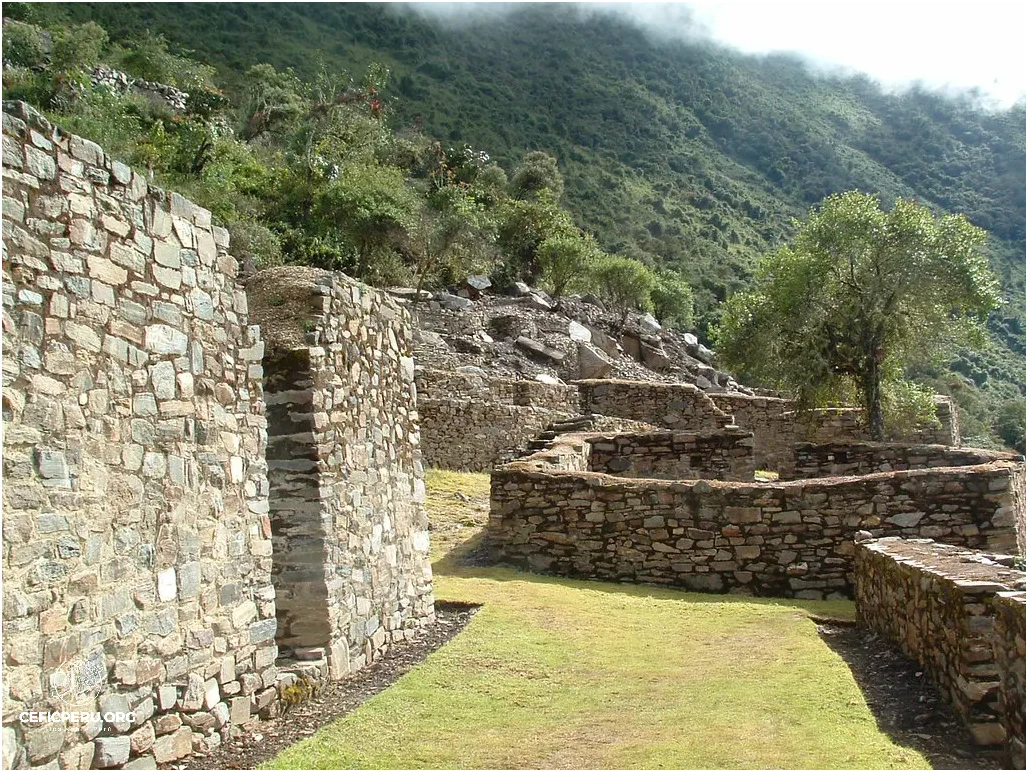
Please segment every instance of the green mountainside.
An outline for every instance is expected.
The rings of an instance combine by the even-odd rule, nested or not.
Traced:
[[[779,245],[795,231],[790,221],[829,194],[854,188],[880,193],[885,204],[909,196],[940,210],[962,213],[991,234],[990,258],[1003,283],[1006,305],[989,319],[993,342],[983,351],[961,351],[947,371],[925,371],[920,376],[958,398],[966,418],[965,432],[984,442],[990,430],[1010,440],[1004,421],[1024,422],[1025,286],[1025,105],[997,112],[981,109],[973,95],[955,99],[920,90],[888,95],[867,78],[814,76],[800,60],[786,56],[750,57],[711,43],[656,39],[622,17],[560,5],[530,5],[447,25],[400,6],[360,4],[152,4],[86,3],[33,6],[34,21],[98,22],[115,42],[137,39],[149,32],[166,36],[172,50],[213,65],[230,101],[242,99],[244,72],[262,61],[311,81],[325,68],[358,74],[375,61],[392,70],[386,95],[393,128],[423,126],[424,134],[455,145],[470,144],[511,172],[527,150],[544,150],[557,158],[565,184],[563,203],[579,226],[594,234],[600,247],[675,270],[693,285],[698,332],[704,336],[726,295],[744,286],[757,256]]]

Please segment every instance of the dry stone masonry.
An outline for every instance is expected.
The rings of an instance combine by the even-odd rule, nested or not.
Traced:
[[[928,537],[963,546],[1009,552],[1017,550],[1014,513],[1024,498],[1024,465],[1018,461],[999,461],[973,466],[883,472],[863,476],[768,483],[696,480],[627,479],[591,472],[589,442],[579,434],[557,440],[546,450],[492,471],[491,509],[487,543],[500,560],[539,571],[612,580],[675,585],[699,590],[728,591],[818,599],[850,596],[853,588],[853,540],[862,529],[878,536]]]
[[[166,763],[220,740],[229,727],[265,710],[276,693],[275,609],[264,453],[266,441],[259,329],[248,324],[246,296],[238,282],[226,231],[211,225],[210,214],[175,194],[166,194],[86,140],[65,134],[23,106],[6,107],[3,116],[4,233],[3,286],[4,540],[4,755],[19,766],[114,767],[133,760]],[[20,721],[22,711],[47,708],[132,714],[132,721],[34,724]],[[84,693],[54,697],[61,673],[77,674]]]
[[[656,432],[591,435],[585,438],[589,446],[589,470],[635,478],[668,479],[708,479],[750,481],[754,479],[753,434],[737,429],[727,429],[722,431],[702,434],[679,432]]]
[[[340,275],[308,268],[284,267],[258,273],[247,285],[255,319],[265,331],[266,402],[269,425],[268,467],[279,646],[283,657],[296,660],[305,669],[322,660],[334,679],[375,660],[389,643],[403,640],[433,618],[425,494],[410,343],[410,315],[390,297]]]
[[[1007,747],[1012,769],[1025,768],[1025,573],[1002,565],[995,557],[927,540],[908,540],[888,538],[858,545],[855,563],[857,616],[861,624],[893,641],[908,656],[921,664],[968,726],[977,744]]]
[[[462,372],[447,372],[418,368],[416,374],[422,445],[426,464],[434,467],[470,471],[484,471],[501,462],[509,460],[549,426],[578,414],[578,391],[571,386],[536,381],[490,378],[477,368],[469,366]]]
[[[290,671],[337,676],[364,664],[433,616],[408,316],[381,295],[342,278],[323,275],[303,285],[299,341],[294,343],[268,316],[272,344],[267,350],[228,248],[228,233],[212,225],[210,213],[174,193],[166,193],[89,141],[63,132],[21,103],[3,104],[3,761],[6,768],[152,768],[220,743],[241,725],[278,710],[279,689],[297,676],[277,667],[279,636]],[[266,411],[275,417],[270,448]]]

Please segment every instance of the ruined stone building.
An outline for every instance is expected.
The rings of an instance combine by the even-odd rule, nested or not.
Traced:
[[[3,756],[5,767],[152,767],[217,743],[235,726],[278,710],[277,685],[298,675],[337,677],[361,667],[434,616],[408,314],[395,301],[343,277],[311,271],[269,273],[256,281],[252,304],[238,278],[225,230],[212,225],[209,212],[160,189],[89,141],[65,133],[22,104],[5,104],[3,116]],[[30,710],[86,713],[85,720],[26,721]]]

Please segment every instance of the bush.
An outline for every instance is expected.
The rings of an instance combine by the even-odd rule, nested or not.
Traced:
[[[240,261],[250,260],[258,270],[283,263],[281,239],[278,235],[263,224],[250,220],[238,220],[229,223],[231,253]]]
[[[608,301],[611,306],[621,312],[621,325],[625,322],[630,311],[634,309],[647,310],[652,309],[651,294],[656,282],[654,275],[644,264],[630,258],[613,255],[604,255],[594,260],[591,272],[600,294]]]
[[[694,325],[694,304],[692,288],[686,281],[679,276],[667,270],[660,270],[656,275],[655,285],[652,291],[651,296],[655,314],[658,320],[665,326],[681,330],[691,329]]]
[[[43,66],[46,61],[46,56],[40,36],[40,30],[32,25],[8,21],[3,26],[3,55],[4,65],[30,68]]]
[[[587,283],[589,279],[589,261],[599,252],[592,238],[571,233],[552,235],[541,243],[538,250],[538,262],[542,271],[542,277],[554,298],[560,298],[567,290]]]

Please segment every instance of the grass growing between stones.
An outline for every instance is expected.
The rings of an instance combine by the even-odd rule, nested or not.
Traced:
[[[922,755],[895,744],[879,730],[846,664],[822,642],[809,615],[853,616],[849,602],[807,602],[686,593],[655,588],[541,577],[500,568],[460,567],[452,557],[485,520],[480,505],[489,498],[487,475],[429,474],[429,506],[433,529],[437,598],[484,604],[465,631],[388,689],[267,764],[275,768],[928,768]]]

